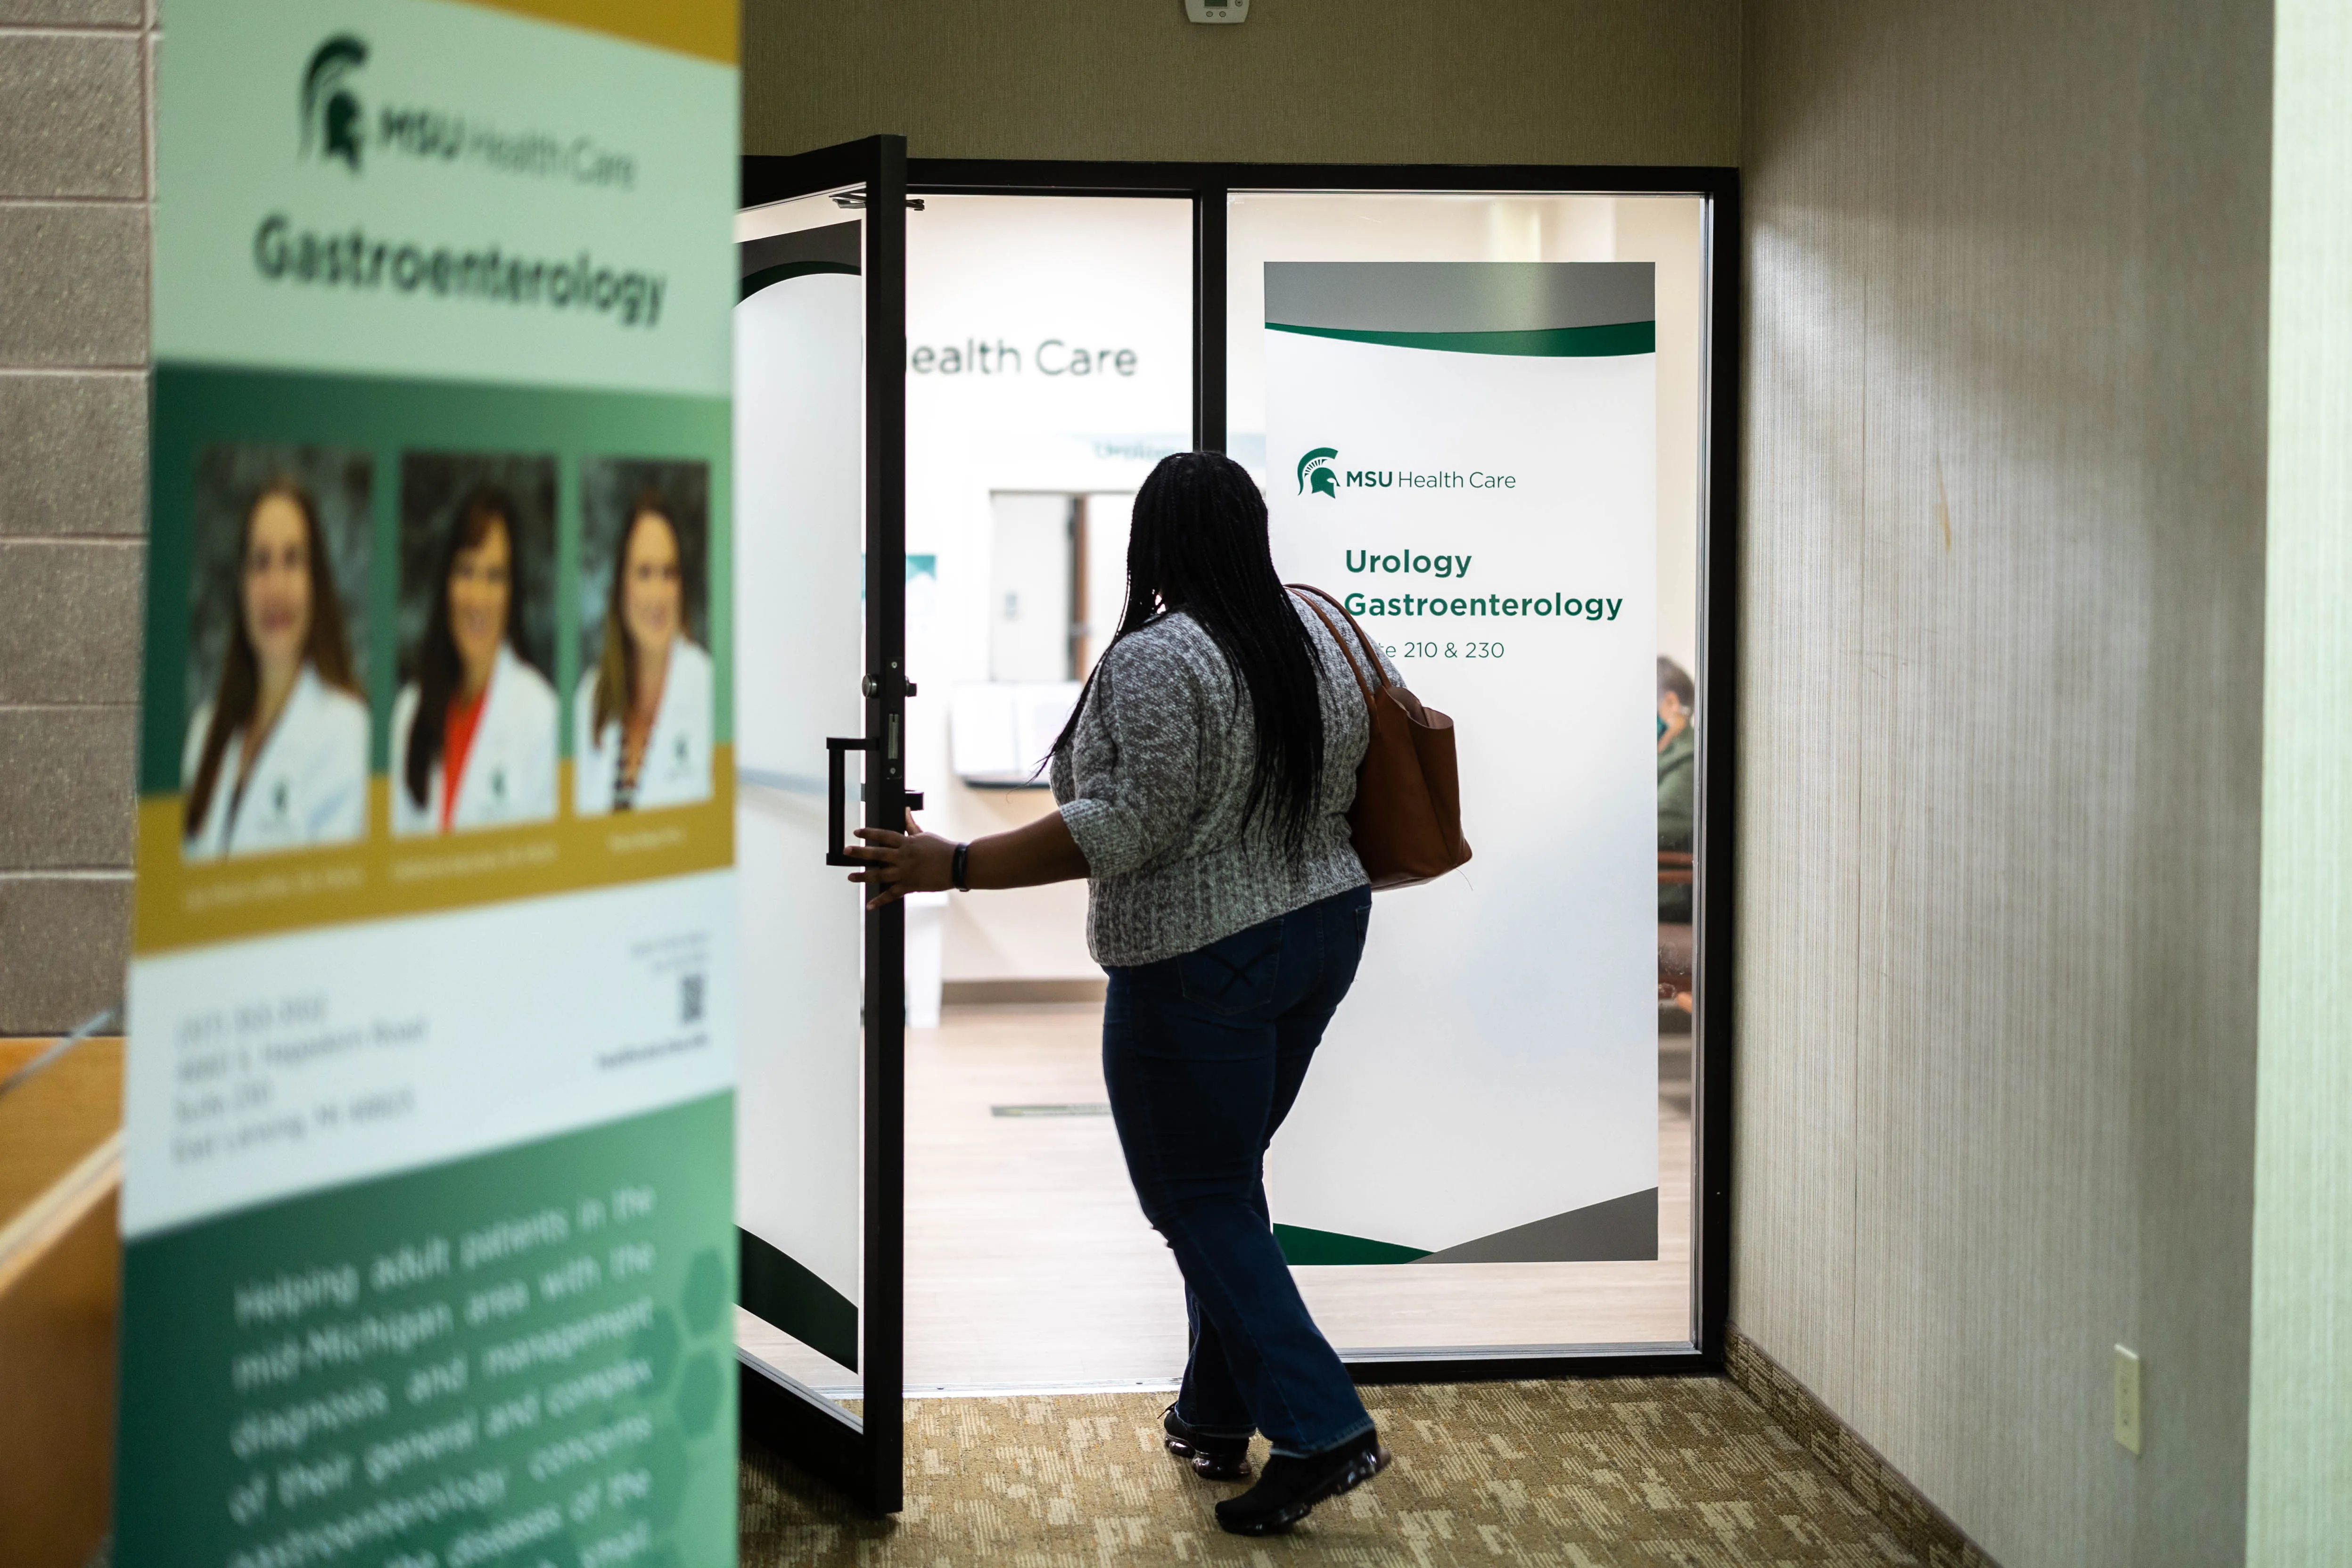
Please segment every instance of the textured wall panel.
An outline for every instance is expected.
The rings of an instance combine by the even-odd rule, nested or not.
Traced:
[[[103,875],[47,875],[0,873],[0,1017],[13,1035],[61,1033],[121,1000],[129,938],[131,881],[128,872]]]
[[[137,534],[144,528],[147,408],[146,378],[139,373],[0,373],[0,536]]]
[[[2279,9],[2271,352],[2271,428],[2259,1145],[2255,1222],[2248,1560],[2261,1568],[2297,1568],[2342,1562],[2352,1536],[2352,15],[2335,0],[2284,0]]]
[[[744,134],[747,152],[786,153],[885,131],[907,134],[913,156],[1079,159],[1591,162],[1727,164],[1737,161],[1738,129],[1738,0],[1506,0],[1468,7],[1409,0],[1266,0],[1242,26],[1191,25],[1178,0],[1037,0],[1017,6],[991,0],[750,0],[744,14]]]
[[[132,704],[138,700],[142,548],[133,541],[0,540],[0,602],[20,608],[0,619],[0,705]]]
[[[142,204],[0,203],[0,257],[6,257],[12,286],[0,293],[0,367],[19,368],[143,367],[148,354],[147,279],[148,232],[146,209]],[[10,85],[0,78],[0,96]]]
[[[0,707],[0,864],[14,869],[70,869],[122,868],[131,862],[135,795],[135,706],[114,707]]]
[[[144,68],[142,40],[134,33],[0,33],[0,78],[11,89],[0,97],[0,195],[140,197],[145,190],[145,139],[140,87]]]
[[[0,0],[0,25],[59,25],[136,27],[145,17],[143,0]]]
[[[2261,4],[1759,4],[1748,8],[1745,51],[1749,271],[1735,1319],[2009,1566],[2228,1563],[2242,1525],[2259,783],[2269,21]],[[2149,1441],[2136,1461],[2108,1436],[2109,1347],[2121,1341],[2147,1357]]]

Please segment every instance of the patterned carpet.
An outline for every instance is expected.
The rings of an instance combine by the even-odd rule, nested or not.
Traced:
[[[1368,1403],[1397,1462],[1360,1491],[1322,1505],[1294,1535],[1255,1542],[1219,1531],[1211,1504],[1238,1488],[1201,1481],[1160,1449],[1157,1424],[1166,1395],[923,1399],[907,1404],[907,1508],[893,1522],[868,1520],[775,1458],[747,1448],[741,1469],[741,1563],[745,1568],[953,1568],[987,1563],[1023,1568],[1104,1568],[1167,1563],[1259,1568],[1324,1563],[1374,1568],[1501,1563],[1576,1568],[1912,1563],[1923,1562],[1738,1387],[1720,1379],[1630,1379],[1365,1388]]]

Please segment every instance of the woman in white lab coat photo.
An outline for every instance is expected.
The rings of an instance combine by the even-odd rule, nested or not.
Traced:
[[[184,749],[184,858],[195,861],[354,841],[366,833],[368,713],[353,672],[342,610],[314,500],[292,480],[277,480],[263,488],[245,515],[236,569],[236,602],[217,685],[191,719]]]
[[[712,661],[687,634],[683,549],[679,531],[660,497],[648,492],[634,504],[611,570],[599,655],[578,686],[574,706],[574,810],[583,817],[696,803],[709,800],[711,792]]]
[[[393,828],[397,836],[444,833],[551,820],[556,812],[557,698],[551,682],[513,651],[510,633],[516,598],[516,532],[513,505],[498,490],[484,486],[473,492],[460,507],[441,559],[425,636],[411,666],[416,672],[394,699],[392,733]]]

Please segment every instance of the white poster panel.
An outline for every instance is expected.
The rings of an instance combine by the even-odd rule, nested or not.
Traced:
[[[1363,966],[1269,1162],[1273,1213],[1294,1263],[1462,1262],[1655,1258],[1658,1172],[1654,961],[1655,354],[1651,267],[1645,263],[1320,263],[1267,265],[1267,466],[1275,556],[1283,576],[1339,594],[1422,698],[1455,719],[1469,865],[1432,884],[1378,894]]]
[[[845,1368],[859,1366],[862,1075],[860,890],[827,863],[826,737],[862,737],[865,335],[862,225],[822,195],[755,218],[820,221],[739,244],[744,294],[735,309],[738,479],[738,704],[741,930],[746,954],[737,1146],[738,1218],[743,1257],[742,1306]],[[860,758],[847,758],[847,795],[855,800]],[[837,1379],[839,1374],[794,1362],[794,1369]]]

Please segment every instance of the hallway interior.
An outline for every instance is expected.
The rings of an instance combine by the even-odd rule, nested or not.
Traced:
[[[926,1393],[1173,1385],[1185,1354],[1181,1285],[1171,1254],[1140,1216],[1122,1163],[1100,1073],[1098,1003],[949,1006],[939,1029],[908,1030],[906,1386]],[[1326,1333],[1344,1351],[1687,1343],[1689,1330],[1690,1035],[1664,1034],[1660,1051],[1660,1259],[1648,1262],[1322,1267],[1302,1271],[1301,1287]],[[739,1312],[738,1340],[803,1382],[837,1396],[855,1396],[856,1375]]]

